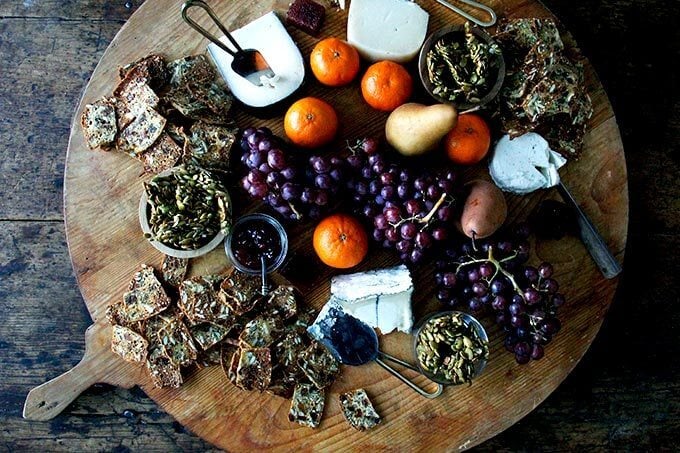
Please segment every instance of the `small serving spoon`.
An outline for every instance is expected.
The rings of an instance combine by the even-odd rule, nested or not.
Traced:
[[[334,356],[343,364],[354,366],[359,366],[373,361],[421,395],[431,399],[438,397],[443,392],[443,384],[436,383],[437,389],[431,393],[424,390],[389,365],[384,361],[391,361],[414,371],[423,376],[427,377],[416,367],[379,350],[379,342],[375,330],[361,320],[347,314],[335,305],[327,308],[327,315],[321,319],[317,319],[313,325],[308,328],[309,334],[329,349]]]
[[[231,68],[237,74],[243,77],[254,85],[259,86],[263,86],[263,80],[275,78],[275,74],[263,56],[258,50],[252,49],[242,49],[235,39],[231,35],[220,21],[212,9],[203,0],[188,0],[183,5],[181,9],[182,18],[193,28],[209,40],[233,57]],[[237,50],[233,50],[228,47],[216,37],[211,34],[188,15],[188,10],[193,7],[198,7],[204,10]]]

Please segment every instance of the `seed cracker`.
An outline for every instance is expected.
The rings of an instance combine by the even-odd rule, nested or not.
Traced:
[[[142,363],[146,360],[148,343],[146,339],[137,333],[128,328],[117,325],[114,325],[112,331],[111,350],[126,361],[134,363]]]
[[[257,390],[262,391],[266,390],[271,381],[272,364],[271,363],[271,356],[269,348],[241,348],[236,375],[236,385],[245,390]]]
[[[261,287],[259,277],[245,274],[234,269],[221,283],[219,293],[219,298],[229,306],[236,314],[241,315],[252,310],[257,302]]]
[[[161,268],[163,280],[168,284],[174,286],[179,286],[185,278],[188,269],[189,259],[173,257],[168,255],[164,255]]]
[[[317,342],[313,342],[310,346],[301,353],[298,359],[298,366],[315,386],[320,389],[328,386],[332,383],[339,372],[339,363],[328,350],[321,344]]]
[[[155,387],[158,388],[168,387],[179,388],[183,382],[181,371],[179,365],[173,364],[165,355],[162,347],[159,345],[150,349],[148,358],[146,365]]]
[[[298,423],[304,426],[315,428],[319,425],[323,413],[325,402],[325,391],[310,384],[302,383],[296,385],[294,391],[288,416],[289,421]]]
[[[90,149],[94,149],[98,147],[105,149],[109,148],[115,141],[118,130],[116,118],[115,101],[109,98],[102,98],[91,104],[87,104],[84,109],[81,119],[81,123],[86,141]]]
[[[340,404],[344,416],[350,425],[357,430],[362,431],[373,428],[381,423],[381,418],[374,408],[364,389],[357,389],[352,391],[340,394],[339,399]]]
[[[166,119],[156,111],[150,108],[146,108],[138,113],[135,118],[119,135],[116,144],[118,150],[134,157],[151,147],[155,141],[159,138],[166,124]]]
[[[198,121],[192,125],[188,136],[188,140],[184,142],[184,147],[183,152],[185,161],[194,163],[205,168],[212,168],[225,170],[229,169],[230,158],[232,146],[235,140],[238,129],[234,127],[229,127],[217,125],[213,125]]]
[[[124,293],[122,313],[127,323],[131,323],[147,319],[163,311],[169,306],[171,301],[165,292],[160,282],[156,277],[153,268],[149,266],[142,265],[139,271],[135,273],[129,287],[129,291]]]
[[[180,366],[185,366],[191,364],[197,357],[197,350],[189,330],[181,319],[171,318],[167,318],[165,324],[158,333],[158,337],[165,354],[173,364]]]
[[[190,327],[190,333],[196,344],[205,351],[218,343],[229,333],[231,329],[218,324],[207,322]]]
[[[239,336],[240,343],[245,347],[258,348],[262,348],[270,346],[273,342],[281,336],[284,331],[284,327],[282,321],[278,318],[260,316],[247,323]]]
[[[293,286],[279,286],[269,294],[264,305],[263,311],[268,314],[279,317],[284,320],[294,317],[297,313],[297,293]]]
[[[180,159],[182,155],[182,150],[168,134],[163,132],[157,141],[150,147],[136,157],[144,164],[144,172],[147,174],[156,174],[174,167]]]

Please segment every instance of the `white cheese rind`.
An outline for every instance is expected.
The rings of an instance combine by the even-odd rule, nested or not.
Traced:
[[[267,62],[276,75],[275,80],[258,87],[234,72],[231,68],[233,57],[213,43],[208,45],[208,50],[220,73],[235,97],[244,104],[251,107],[266,107],[282,100],[294,93],[302,84],[305,72],[303,59],[300,51],[274,12],[271,12],[232,32],[234,38],[243,49],[255,49],[261,52]],[[234,48],[226,37],[221,37],[221,41],[230,48]]]
[[[370,61],[389,60],[401,63],[412,60],[418,53],[426,37],[429,14],[421,8],[414,2],[406,0],[352,0],[349,9],[347,29],[347,41],[354,46],[364,58]]]
[[[413,317],[411,305],[411,295],[413,291],[413,284],[407,266],[401,265],[396,267],[334,277],[331,281],[331,295],[330,302],[339,304],[345,312],[359,319],[372,327],[379,329],[382,334],[386,334],[395,330],[410,333],[413,326]]]
[[[542,188],[548,188],[557,185],[560,181],[558,171],[567,161],[562,156],[550,149],[547,141],[537,133],[531,132],[512,139],[508,135],[504,135],[497,143],[489,165],[489,172],[494,182],[501,190],[521,194],[529,193]]]

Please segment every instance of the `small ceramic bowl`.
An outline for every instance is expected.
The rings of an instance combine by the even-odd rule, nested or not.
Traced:
[[[147,239],[151,245],[158,250],[167,255],[179,258],[195,258],[207,254],[224,241],[226,235],[220,231],[206,244],[198,249],[191,250],[177,249],[169,246],[161,242],[150,239]],[[150,208],[148,204],[147,195],[144,190],[140,199],[139,208],[139,219],[141,228],[144,234],[151,234],[151,229],[149,221]],[[172,167],[171,169],[159,173],[159,176],[166,176],[174,171]],[[229,199],[227,200],[231,203]]]
[[[233,239],[235,234],[243,228],[247,228],[248,224],[254,221],[262,221],[272,226],[278,236],[280,244],[280,251],[277,257],[266,267],[266,272],[270,273],[278,269],[283,263],[287,255],[288,249],[288,239],[286,231],[280,222],[270,215],[259,213],[255,213],[242,216],[233,224],[230,234],[226,238],[225,245],[225,251],[229,259],[236,269],[247,274],[256,275],[261,273],[261,267],[253,268],[247,267],[236,258],[234,248]]]
[[[460,110],[467,110],[476,107],[480,107],[488,103],[497,96],[502,86],[505,76],[505,62],[502,54],[498,54],[498,62],[497,67],[490,70],[494,71],[497,70],[495,81],[486,95],[481,98],[479,102],[475,103],[455,103],[447,99],[441,97],[433,92],[434,88],[433,84],[430,82],[427,65],[427,54],[434,45],[442,38],[450,34],[459,34],[464,35],[464,26],[447,26],[431,34],[425,41],[420,51],[418,63],[418,68],[420,79],[425,89],[431,97],[441,103],[453,104]],[[472,27],[471,31],[477,37],[484,42],[488,44],[494,43],[493,38],[485,31],[478,27]]]
[[[463,312],[457,311],[447,311],[443,312],[436,312],[426,317],[419,322],[414,332],[413,351],[415,362],[420,372],[433,381],[445,385],[455,385],[456,383],[445,379],[441,376],[433,374],[424,368],[418,359],[417,346],[419,336],[423,328],[429,323],[439,318],[455,314],[460,315],[467,326],[471,325],[481,339],[488,345],[489,340],[486,331],[479,321],[473,316]],[[486,366],[487,362],[486,358],[479,358],[475,364],[475,371],[471,379],[478,377],[482,372]]]

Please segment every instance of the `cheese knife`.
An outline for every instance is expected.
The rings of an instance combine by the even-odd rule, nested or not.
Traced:
[[[595,227],[585,213],[580,207],[571,193],[561,180],[557,186],[557,189],[563,199],[576,213],[579,232],[582,241],[588,251],[605,278],[611,279],[619,275],[622,270],[621,266],[612,254],[601,236]]]

